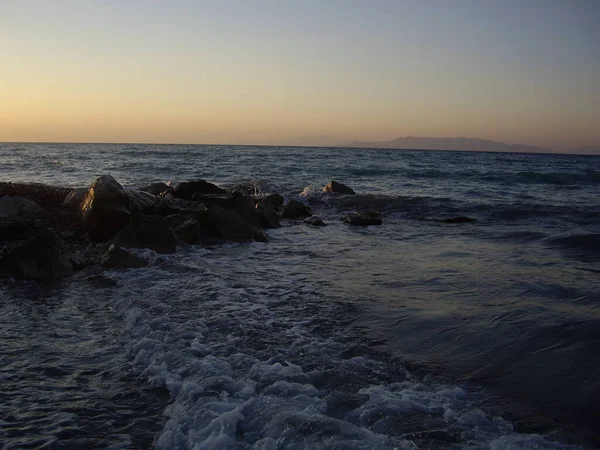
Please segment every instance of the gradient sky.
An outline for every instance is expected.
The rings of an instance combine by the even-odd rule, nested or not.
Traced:
[[[0,0],[0,141],[152,142],[269,144],[291,143],[295,137],[325,135],[341,138],[342,142],[357,140],[384,140],[406,135],[447,137],[464,136],[563,148],[600,146],[600,0],[363,0],[262,0],[174,1]]]

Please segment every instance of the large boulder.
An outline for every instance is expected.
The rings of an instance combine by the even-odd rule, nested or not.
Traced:
[[[179,183],[173,192],[173,197],[187,200],[192,200],[195,194],[225,194],[228,192],[212,183],[202,180],[195,181],[191,181]]]
[[[74,211],[79,209],[86,196],[87,192],[88,192],[88,188],[76,188],[71,191],[65,198],[63,202],[63,206],[69,209]]]
[[[261,227],[267,229],[280,227],[279,216],[276,209],[271,203],[269,199],[265,198],[256,203],[256,209],[259,215],[260,223]]]
[[[102,265],[107,268],[139,268],[144,267],[148,264],[147,260],[127,250],[115,245],[111,245],[101,261]]]
[[[350,225],[358,226],[381,225],[382,223],[382,218],[381,213],[373,211],[367,211],[369,212],[357,213],[353,213],[346,216],[343,219],[344,222]]]
[[[165,217],[165,221],[171,229],[179,241],[190,244],[194,244],[198,243],[200,236],[199,223],[193,215],[173,214],[173,215]]]
[[[144,186],[138,190],[146,192],[155,196],[165,195],[166,193],[170,193],[174,191],[174,187],[162,182],[156,182],[145,186]]]
[[[5,272],[12,276],[19,278],[30,279],[42,281],[49,281],[67,276],[73,273],[73,266],[65,250],[64,245],[60,237],[53,233],[49,233],[43,235],[37,236],[21,244],[12,250],[0,259],[0,268]]]
[[[201,232],[220,239],[232,241],[248,241],[253,240],[262,242],[266,242],[267,238],[265,234],[255,227],[242,220],[238,215],[219,206],[210,206],[205,214],[201,216],[200,222],[201,228]]]
[[[160,199],[154,195],[140,190],[127,190],[126,193],[129,199],[129,208],[131,214],[137,214],[141,213],[146,214],[151,214],[156,212],[158,207],[159,201]]]
[[[161,198],[159,205],[158,204],[159,211],[162,216],[181,215],[190,215],[195,216],[203,214],[207,211],[205,205],[195,201],[190,201],[174,198]]]
[[[260,216],[257,211],[254,202],[251,197],[244,195],[214,194],[195,194],[192,199],[207,206],[218,206],[236,214],[243,220],[251,225],[259,227],[261,226]]]
[[[274,208],[278,208],[282,206],[284,202],[284,199],[282,195],[278,193],[274,193],[264,197],[264,200],[267,200]]]
[[[349,187],[339,182],[333,180],[324,187],[323,192],[328,193],[333,193],[351,195],[355,195],[355,191]]]
[[[81,211],[84,227],[93,241],[98,241],[103,242],[109,240],[121,229],[129,223],[131,217],[129,207],[129,198],[121,185],[111,175],[102,175],[91,186],[88,191],[81,206]]]
[[[0,217],[13,217],[27,215],[33,215],[41,212],[43,210],[35,203],[22,197],[11,197],[6,195],[1,197],[0,198]]]
[[[283,207],[282,216],[284,218],[295,219],[307,217],[312,215],[312,211],[310,207],[299,201],[292,199]]]
[[[159,216],[150,216],[138,215],[133,218],[129,224],[119,231],[110,241],[111,244],[126,248],[148,248],[159,253],[171,253],[175,251],[177,243],[177,239],[163,218]]]

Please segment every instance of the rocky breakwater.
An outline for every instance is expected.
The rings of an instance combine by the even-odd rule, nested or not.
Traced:
[[[280,227],[280,211],[286,211],[282,195],[276,194],[260,197],[238,189],[229,191],[204,180],[184,182],[173,187],[158,182],[140,189],[126,189],[110,175],[101,175],[87,188],[74,189],[34,184],[0,183],[0,273],[19,279],[30,279],[45,282],[66,276],[84,269],[96,274],[104,268],[143,267],[144,263],[134,249],[149,249],[158,253],[173,253],[181,245],[204,245],[227,241],[268,241],[263,229]]]

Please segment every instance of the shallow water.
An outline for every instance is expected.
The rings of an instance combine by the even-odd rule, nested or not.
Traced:
[[[96,174],[109,173],[126,185],[138,186],[147,182],[204,178],[228,187],[251,179],[262,192],[276,191],[307,202],[330,225],[321,229],[293,223],[269,233],[271,242],[182,248],[173,256],[155,256],[149,269],[108,272],[120,285],[112,287],[74,277],[51,289],[3,280],[0,305],[2,342],[6,342],[1,354],[3,385],[0,433],[8,448],[46,445],[50,448],[105,447],[130,448],[247,448],[565,448],[578,443],[592,448],[600,442],[595,425],[600,422],[600,402],[599,219],[600,157],[374,150],[193,146],[0,144],[0,180],[77,186],[90,184]],[[384,213],[382,227],[350,228],[338,221],[343,212],[372,207]],[[330,178],[346,182],[360,194],[352,197],[329,197],[318,192]],[[462,215],[478,219],[472,224],[443,224],[440,219]]]

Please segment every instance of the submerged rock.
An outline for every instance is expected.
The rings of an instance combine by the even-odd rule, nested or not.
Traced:
[[[106,241],[113,237],[118,231],[130,222],[129,198],[121,185],[111,175],[102,175],[91,186],[88,191],[81,206],[81,211],[84,227],[92,240],[101,242]]]
[[[453,224],[468,223],[472,223],[476,221],[475,219],[464,216],[458,216],[460,217],[448,218],[443,220],[442,222],[444,223]]]
[[[125,249],[115,245],[111,245],[102,260],[102,266],[109,268],[140,268],[148,265],[148,261],[145,259]]]
[[[263,242],[267,242],[267,236],[255,227],[242,220],[238,215],[218,206],[210,206],[207,211],[206,214],[202,215],[200,222],[202,233],[225,240],[236,241],[248,241],[253,240]]]
[[[327,225],[323,222],[323,220],[316,216],[312,216],[307,218],[304,220],[304,223],[314,226],[317,226],[322,227]]]
[[[159,253],[172,253],[176,250],[177,239],[163,218],[159,216],[150,216],[138,215],[125,227],[119,231],[110,241],[111,244],[126,248],[147,248],[155,251]]]
[[[191,181],[179,183],[175,188],[173,192],[173,197],[187,200],[192,200],[195,194],[225,194],[228,192],[212,183],[202,180],[198,180],[196,181]]]
[[[358,226],[381,225],[382,223],[382,218],[381,213],[373,211],[370,211],[362,213],[353,213],[346,216],[341,220],[350,225]]]
[[[282,216],[284,218],[295,219],[307,217],[312,215],[312,211],[310,207],[299,201],[292,199],[283,207]]]
[[[334,193],[350,195],[355,195],[355,191],[349,187],[339,182],[333,180],[324,187],[323,192],[328,193]]]
[[[60,237],[53,233],[49,233],[32,238],[13,249],[0,260],[0,268],[5,272],[14,277],[44,281],[50,281],[73,274],[73,266],[65,250],[64,245]]]

